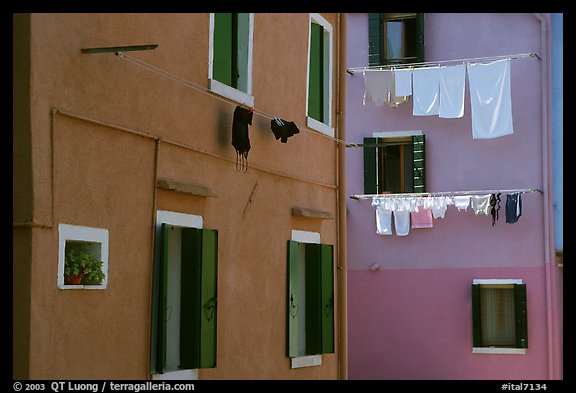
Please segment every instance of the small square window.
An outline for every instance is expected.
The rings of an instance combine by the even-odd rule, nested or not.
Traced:
[[[63,224],[59,224],[59,237],[58,270],[57,284],[59,289],[106,289],[108,281],[108,229],[103,229]]]

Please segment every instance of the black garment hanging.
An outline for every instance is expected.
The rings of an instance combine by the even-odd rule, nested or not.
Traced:
[[[511,224],[517,222],[522,213],[522,206],[521,193],[515,193],[507,194],[506,205],[506,222]]]
[[[291,121],[289,122],[286,120],[278,118],[274,118],[271,122],[271,129],[275,136],[276,140],[281,139],[281,143],[286,143],[288,138],[295,134],[299,133],[299,130],[295,123]]]
[[[495,224],[496,220],[498,220],[498,213],[500,209],[501,195],[501,193],[493,194],[495,193],[492,193],[490,199],[491,212],[492,220],[492,226],[496,225]]]
[[[248,129],[248,125],[252,125],[253,111],[252,109],[246,109],[240,106],[236,106],[233,117],[232,132],[232,144],[235,149],[237,154],[236,165],[236,170],[246,172],[248,166],[247,161],[248,153],[251,147],[250,144]]]

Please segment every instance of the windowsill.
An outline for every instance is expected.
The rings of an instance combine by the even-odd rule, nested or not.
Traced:
[[[229,86],[225,84],[214,79],[209,79],[209,89],[213,92],[219,95],[227,98],[239,103],[240,104],[244,104],[253,108],[254,104],[254,97],[244,92]]]
[[[334,128],[327,125],[317,120],[307,116],[306,119],[307,123],[306,123],[308,127],[312,129],[320,132],[332,137],[334,137]]]
[[[525,354],[527,349],[523,348],[508,348],[488,347],[473,347],[473,353],[482,354]]]
[[[155,380],[198,380],[198,369],[186,369],[184,370],[170,371],[160,374],[152,374],[152,379]]]
[[[322,363],[322,355],[312,355],[310,356],[303,356],[291,358],[291,369],[298,368],[317,366],[320,366]]]

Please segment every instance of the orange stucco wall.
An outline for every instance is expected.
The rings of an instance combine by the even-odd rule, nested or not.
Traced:
[[[308,28],[309,14],[254,14],[253,91],[256,109],[296,122],[302,131],[284,144],[273,137],[269,119],[256,114],[250,130],[251,146],[247,173],[236,172],[230,136],[234,106],[108,54],[81,54],[81,48],[147,44],[159,44],[156,50],[128,54],[196,84],[208,88],[209,14],[35,14],[31,15],[30,86],[32,191],[33,221],[44,226],[32,226],[30,244],[24,239],[13,246],[31,249],[30,294],[29,311],[29,361],[13,373],[35,379],[150,379],[150,309],[154,219],[156,210],[166,210],[203,216],[205,227],[219,230],[218,323],[217,368],[199,370],[199,379],[338,379],[338,303],[336,307],[336,354],[323,355],[321,366],[292,369],[286,353],[286,243],[294,229],[321,233],[322,242],[337,245],[337,202],[336,143],[305,129]],[[103,290],[61,290],[56,287],[59,223],[109,229],[108,287]],[[209,186],[219,197],[208,198],[155,188],[155,178]],[[324,220],[291,216],[291,208],[296,206],[332,212],[335,218]],[[322,14],[334,27],[334,68],[337,62],[337,14]],[[15,284],[15,298],[24,297]],[[336,98],[336,72],[332,89]],[[26,283],[26,275],[14,283]],[[335,120],[335,97],[331,111]]]

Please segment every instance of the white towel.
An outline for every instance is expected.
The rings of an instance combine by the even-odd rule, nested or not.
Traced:
[[[468,74],[470,89],[471,112],[473,139],[482,139],[493,138],[513,134],[510,76],[510,59],[496,61],[488,64],[476,63],[468,64]]]
[[[394,77],[392,71],[372,71],[368,70],[363,73],[365,80],[365,92],[363,102],[365,106],[367,102],[371,102],[377,106],[383,106],[383,104],[388,102],[391,92],[393,92],[393,87]]]
[[[393,71],[395,79],[395,96],[412,96],[412,69],[399,69]]]
[[[420,116],[439,115],[439,96],[440,78],[439,67],[428,67],[426,68],[415,68],[412,73],[413,91],[413,116]]]
[[[465,86],[466,66],[462,63],[461,65],[447,66],[440,67],[440,94],[439,117],[444,118],[459,118],[463,116],[464,112],[464,100]]]

